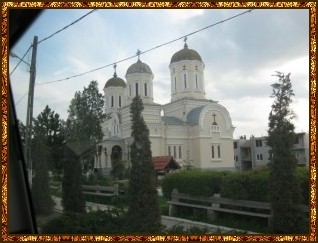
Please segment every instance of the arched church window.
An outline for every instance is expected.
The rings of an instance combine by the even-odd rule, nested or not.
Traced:
[[[145,83],[144,86],[144,90],[145,96],[148,96],[147,85],[147,83]]]
[[[111,107],[114,107],[114,96],[111,96]]]
[[[119,96],[119,101],[118,99],[119,103],[119,107],[121,107],[121,96]]]
[[[113,135],[114,135],[118,134],[119,128],[119,126],[116,120],[114,120],[113,123]]]
[[[177,81],[175,76],[174,78],[174,91],[178,90],[177,89]]]
[[[135,83],[135,93],[137,97],[139,93],[138,90],[138,83]]]
[[[184,76],[184,88],[187,89],[187,78],[185,73]]]
[[[131,84],[129,84],[129,96],[133,95],[131,93]]]
[[[195,74],[195,81],[196,89],[198,89],[198,76],[199,75]]]
[[[221,145],[219,144],[212,144],[211,146],[211,150],[212,154],[211,155],[212,159],[218,160],[221,159]]]

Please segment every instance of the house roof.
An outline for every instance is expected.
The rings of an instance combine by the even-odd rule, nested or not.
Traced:
[[[199,122],[199,120],[200,114],[202,110],[205,106],[201,106],[197,107],[190,111],[187,116],[187,120],[188,124],[198,124]]]
[[[182,125],[185,123],[182,120],[176,117],[170,116],[162,116],[161,119],[165,124],[170,125]]]
[[[173,169],[177,169],[181,168],[179,164],[174,160],[172,156],[155,156],[157,157],[152,157],[152,159],[155,171],[161,171]]]

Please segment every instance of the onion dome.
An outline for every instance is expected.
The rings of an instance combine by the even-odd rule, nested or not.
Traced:
[[[138,61],[130,66],[127,71],[126,75],[136,73],[145,73],[153,75],[151,74],[153,74],[151,68],[146,64],[142,62],[138,59]]]
[[[191,49],[190,50],[185,42],[184,48],[181,50],[177,52],[172,56],[171,61],[170,63],[177,62],[183,60],[196,60],[202,62],[202,58],[201,57],[195,50]]]
[[[126,84],[124,80],[118,77],[117,76],[116,72],[115,71],[113,78],[109,79],[106,83],[104,88],[111,87],[121,87],[125,88],[126,86]]]

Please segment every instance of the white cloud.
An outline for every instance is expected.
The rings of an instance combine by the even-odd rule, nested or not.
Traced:
[[[185,20],[190,19],[204,14],[204,9],[176,9],[174,10],[165,10],[165,12],[168,16],[170,21],[171,21],[174,23],[182,21],[187,21]]]
[[[205,76],[206,98],[220,101],[229,111],[236,129],[235,136],[254,134],[254,136],[266,135],[268,115],[271,104],[271,85],[276,79],[270,75],[276,70],[290,73],[295,95],[293,107],[296,113],[295,124],[297,129],[308,129],[308,94],[309,90],[308,41],[307,36],[308,18],[303,10],[256,10],[249,14],[189,37],[188,44],[190,48],[198,51],[206,65]],[[39,45],[36,83],[44,82],[58,79],[81,73],[134,55],[138,49],[144,51],[240,12],[239,10],[201,9],[109,10],[100,9],[43,44]],[[113,76],[113,68],[109,67],[77,78],[36,88],[39,110],[43,110],[43,104],[47,103],[57,112],[66,114],[69,103],[76,91],[81,90],[92,80],[98,80],[101,94],[106,81]],[[163,104],[170,102],[170,80],[169,65],[171,56],[183,47],[183,40],[173,43],[142,55],[141,60],[150,66],[154,74],[154,101]],[[43,13],[40,23],[35,22],[33,32],[44,37],[66,24],[87,12],[86,10],[67,10],[58,10],[59,15],[56,21],[52,21],[54,15],[50,9]],[[11,81],[15,84],[14,89],[15,97],[20,97],[28,90],[29,73],[21,69],[15,71]],[[117,75],[125,80],[126,69],[137,60],[136,58],[117,64]],[[22,43],[17,45],[16,50],[23,52],[32,39],[29,35]],[[17,111],[22,113],[26,106],[22,101]],[[285,18],[281,18],[281,13],[284,13]],[[44,17],[49,13],[50,18]]]

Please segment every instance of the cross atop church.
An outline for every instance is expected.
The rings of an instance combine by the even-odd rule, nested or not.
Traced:
[[[216,114],[214,112],[212,116],[213,116],[213,121],[212,125],[217,125],[216,121],[215,120]]]
[[[138,49],[136,54],[138,55],[138,60],[139,62],[140,58],[141,51]]]
[[[188,47],[186,42],[187,40],[187,36],[185,36],[184,41],[185,45],[184,43],[184,48],[187,48]]]
[[[115,62],[113,66],[114,70],[114,77],[117,77],[116,70],[117,66]]]

